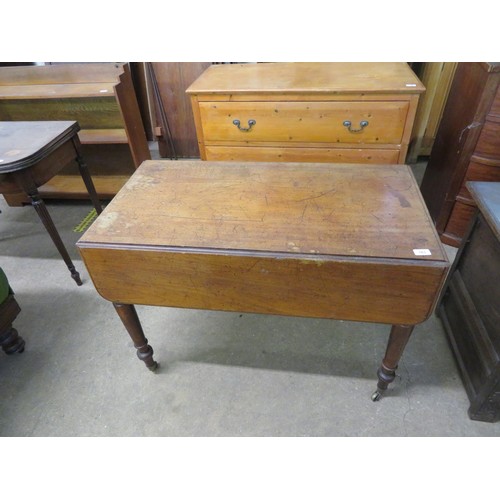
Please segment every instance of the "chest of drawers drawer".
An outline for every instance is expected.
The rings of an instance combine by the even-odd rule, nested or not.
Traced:
[[[304,143],[389,144],[399,144],[402,139],[409,103],[404,101],[386,102],[306,102],[274,102],[200,102],[199,106],[203,136],[206,143],[223,141],[253,143],[257,142]]]
[[[424,89],[407,64],[399,63],[264,63],[241,65],[213,65],[187,91],[191,96],[201,158],[205,160],[235,161],[341,162],[346,163],[404,163],[409,143],[419,95]]]

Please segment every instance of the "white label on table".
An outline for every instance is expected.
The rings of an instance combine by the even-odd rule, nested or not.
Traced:
[[[428,249],[413,249],[413,253],[416,255],[431,255],[431,251]]]
[[[409,83],[404,86],[408,87],[416,87],[416,84],[414,83]]]

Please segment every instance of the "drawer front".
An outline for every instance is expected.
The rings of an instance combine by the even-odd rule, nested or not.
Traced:
[[[475,153],[492,158],[500,158],[500,123],[498,122],[486,120],[477,143]]]
[[[464,236],[470,224],[472,219],[476,212],[476,207],[456,201],[446,227],[445,232],[448,236],[460,239]]]
[[[271,142],[294,143],[302,142],[327,143],[382,144],[397,144],[401,142],[409,105],[408,101],[346,102],[223,102],[203,102],[199,103],[201,122],[205,141],[258,142]],[[238,120],[241,125],[235,125],[233,120]],[[351,122],[349,126],[344,122]]]
[[[210,161],[258,161],[281,162],[358,163],[383,164],[398,164],[399,150],[383,149],[304,148],[295,147],[254,147],[236,146],[232,147],[220,146],[207,146],[205,149],[206,159]]]
[[[500,162],[496,165],[488,165],[481,163],[472,161],[468,167],[467,172],[459,193],[459,196],[472,201],[472,197],[469,192],[466,186],[466,182],[471,181],[496,182],[500,182]]]

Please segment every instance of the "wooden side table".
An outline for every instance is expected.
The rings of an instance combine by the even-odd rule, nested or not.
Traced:
[[[376,401],[395,377],[395,370],[415,324],[422,322],[432,313],[449,265],[410,168],[405,165],[368,165],[186,161],[145,161],[77,243],[97,291],[114,304],[135,345],[139,357],[153,371],[156,367],[152,349],[145,337],[133,304],[140,304],[386,323],[392,325],[387,351],[378,372],[378,387],[372,398]]]
[[[76,160],[78,164],[79,170],[93,204],[98,213],[102,213],[102,208],[86,165],[81,154],[80,143],[77,133],[81,129],[76,121],[42,121],[40,122],[0,122],[0,194],[14,194],[24,192],[28,197],[70,271],[72,277],[78,285],[82,284],[79,274],[76,270],[43,200],[41,199],[38,188],[48,181],[70,162]]]

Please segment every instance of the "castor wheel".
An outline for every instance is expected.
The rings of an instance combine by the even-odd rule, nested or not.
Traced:
[[[372,395],[371,398],[373,402],[376,402],[380,400],[382,395],[377,389]]]
[[[21,354],[25,349],[25,340],[19,336],[17,331],[15,328],[11,328],[7,333],[0,338],[0,344],[5,354],[10,355],[17,353],[17,354]]]
[[[148,369],[152,372],[156,372],[157,368],[158,370],[159,364],[155,361],[153,365],[149,366],[148,365]]]

